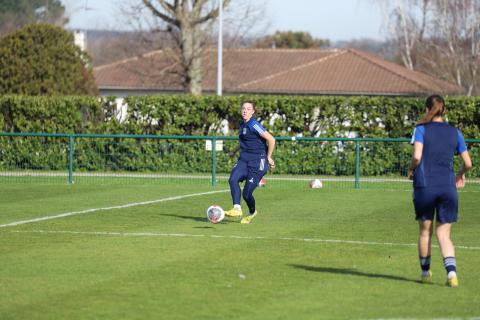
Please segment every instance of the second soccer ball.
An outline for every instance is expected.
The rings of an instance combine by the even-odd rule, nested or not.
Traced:
[[[318,179],[313,179],[315,180],[310,181],[309,186],[311,188],[322,188],[323,186],[322,181]]]

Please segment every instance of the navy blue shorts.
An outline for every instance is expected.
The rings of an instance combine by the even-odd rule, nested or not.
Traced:
[[[247,180],[257,186],[263,176],[267,173],[268,169],[268,164],[267,159],[263,158],[261,159],[257,159],[246,161],[240,158],[231,173],[231,178],[234,178],[234,180],[241,181]]]
[[[453,223],[457,221],[458,211],[458,195],[456,187],[425,187],[423,188],[415,188],[413,194],[413,200],[416,216],[416,220],[434,220],[435,215],[438,222],[441,223]]]

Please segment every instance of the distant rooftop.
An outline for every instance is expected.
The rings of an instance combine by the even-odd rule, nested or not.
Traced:
[[[361,51],[353,49],[308,50],[294,49],[226,49],[223,55],[223,90],[225,94],[288,94],[311,95],[383,95],[406,96],[422,96],[433,93],[440,93],[446,95],[460,95],[464,93],[463,89],[455,84],[433,77],[421,72],[409,70],[397,64],[386,61],[377,56]],[[157,93],[166,92],[184,92],[181,70],[173,53],[161,50],[151,52],[140,57],[135,57],[96,67],[94,73],[100,91],[137,91]],[[216,92],[217,60],[217,50],[209,49],[204,52],[203,63],[203,93]]]

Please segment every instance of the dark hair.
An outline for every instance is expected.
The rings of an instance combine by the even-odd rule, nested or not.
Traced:
[[[420,120],[418,124],[423,124],[431,122],[435,117],[443,117],[446,113],[445,102],[443,98],[439,95],[430,95],[426,100],[425,104],[428,111],[426,115]]]
[[[256,106],[255,102],[248,100],[244,101],[241,103],[241,107],[242,106],[247,103],[252,105],[254,111],[256,111]]]

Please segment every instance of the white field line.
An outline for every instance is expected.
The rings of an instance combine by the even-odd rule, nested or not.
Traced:
[[[138,232],[118,232],[96,231],[62,231],[40,230],[21,230],[13,231],[12,229],[11,233],[28,233],[51,234],[63,234],[82,235],[105,236],[143,237],[172,237],[195,238],[211,238],[255,240],[293,241],[315,243],[325,243],[344,244],[365,245],[390,246],[401,246],[416,247],[417,243],[401,243],[385,242],[363,241],[350,240],[332,239],[306,238],[284,237],[243,236],[235,235],[213,235],[199,234],[177,233]],[[480,250],[480,247],[455,245],[456,249],[475,250]],[[431,246],[438,248],[437,244]]]
[[[153,179],[164,178],[187,179],[202,179],[207,180],[211,179],[211,175],[166,174],[142,173],[120,173],[98,172],[75,172],[73,176],[80,177],[106,177],[113,178],[117,177],[132,178],[149,178]],[[336,182],[355,182],[355,178],[345,177],[311,176],[298,177],[284,176],[280,175],[276,176],[268,175],[266,180],[287,181],[310,181],[317,178],[323,181]],[[62,171],[39,172],[33,171],[0,171],[0,177],[68,177],[68,172]],[[360,177],[360,182],[378,183],[393,182],[398,182],[411,184],[412,182],[406,178],[392,178]],[[217,174],[216,177],[219,180],[225,180],[229,178],[229,175]],[[480,179],[468,179],[468,184],[480,184]]]
[[[131,203],[123,205],[113,206],[109,207],[95,208],[78,211],[69,212],[55,215],[44,216],[42,217],[25,220],[18,221],[5,224],[0,224],[0,228],[16,226],[24,224],[33,223],[42,221],[55,219],[67,217],[81,214],[108,210],[121,209],[138,206],[158,203],[177,200],[198,196],[220,193],[229,191],[231,190],[218,190],[216,191],[212,191],[200,193],[182,195],[154,200],[148,201]]]

